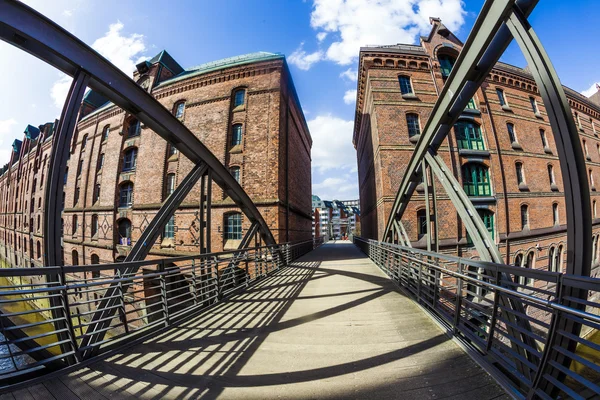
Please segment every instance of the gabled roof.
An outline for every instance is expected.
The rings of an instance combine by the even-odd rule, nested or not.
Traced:
[[[177,63],[174,59],[166,50],[162,50],[161,52],[148,61],[149,64],[153,64],[160,63],[164,66],[168,68],[174,75],[178,75],[185,71],[184,70],[179,63]]]
[[[18,153],[20,153],[20,150],[22,145],[22,141],[15,139],[12,145],[13,151],[13,152]]]
[[[85,94],[83,101],[84,103],[88,104],[94,108],[95,109],[99,108],[104,105],[108,102],[108,99],[96,91],[90,90]]]
[[[31,125],[27,125],[26,129],[25,129],[24,133],[27,139],[31,140],[35,140],[39,135],[40,134],[40,130],[37,128]]]

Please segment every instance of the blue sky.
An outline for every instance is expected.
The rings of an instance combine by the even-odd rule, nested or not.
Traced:
[[[428,16],[437,16],[464,41],[484,0],[261,0],[185,0],[173,1],[105,0],[29,0],[28,4],[55,21],[95,48],[126,72],[132,72],[134,63],[165,49],[185,68],[226,57],[258,51],[282,52],[287,56],[295,83],[313,138],[313,192],[323,198],[349,199],[358,197],[355,151],[351,143],[355,105],[357,57],[360,45],[373,44],[416,43],[419,35],[429,32]],[[70,80],[46,65],[0,41],[0,165],[7,161],[9,147],[15,137],[20,139],[26,124],[38,125],[58,117]],[[540,2],[530,20],[550,55],[564,85],[588,94],[596,81],[600,83],[600,54],[595,46],[596,16],[600,14],[600,1],[582,1],[545,0]],[[501,60],[520,66],[525,66],[517,45],[512,44]]]

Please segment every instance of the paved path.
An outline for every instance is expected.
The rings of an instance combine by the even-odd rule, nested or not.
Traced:
[[[121,399],[126,398],[159,399],[167,398],[280,399],[485,399],[508,398],[501,388],[431,321],[413,302],[398,291],[379,269],[348,241],[325,245],[243,293],[207,312],[142,344],[68,375],[12,393],[15,399]]]

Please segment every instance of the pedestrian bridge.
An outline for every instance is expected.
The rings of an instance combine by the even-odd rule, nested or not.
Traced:
[[[112,398],[233,398],[256,399],[274,398],[321,399],[364,398],[383,399],[432,398],[483,399],[509,398],[501,387],[452,340],[438,324],[404,293],[351,242],[339,241],[325,244],[245,290],[180,323],[128,348],[122,348],[105,358],[85,366],[63,370],[59,376],[53,376],[10,393],[2,398],[28,399]]]

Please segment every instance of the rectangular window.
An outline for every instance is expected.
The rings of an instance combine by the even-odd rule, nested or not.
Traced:
[[[496,89],[497,95],[501,106],[505,106],[506,104],[505,95],[504,97],[504,92],[500,89]]]
[[[518,184],[520,184],[524,183],[523,173],[522,168],[522,164],[518,163],[516,165],[516,173]]]
[[[474,99],[472,98],[471,98],[468,103],[466,108],[469,109],[475,110],[477,109],[475,103]]]
[[[244,104],[245,96],[245,90],[239,90],[235,92],[234,101],[234,107],[236,107]]]
[[[403,94],[411,94],[413,93],[410,79],[408,76],[399,76],[399,82],[402,95]]]
[[[175,226],[174,221],[174,216],[172,216],[165,225],[163,233],[163,238],[167,238],[172,239],[174,238],[174,230]]]
[[[233,240],[238,240],[242,239],[242,227],[241,214],[238,213],[234,214],[230,214],[226,216],[226,221],[225,238],[228,240],[232,239]]]
[[[232,140],[231,144],[232,146],[241,145],[242,141],[242,135],[243,133],[241,124],[237,124],[233,126],[232,133]]]
[[[542,143],[544,147],[545,148],[549,147],[548,146],[546,135],[544,130],[540,129],[540,134]]]
[[[412,136],[420,135],[420,128],[419,119],[418,115],[414,114],[407,114],[406,116],[408,129],[409,137],[414,137]]]
[[[100,171],[102,169],[104,161],[104,153],[103,153],[99,155],[99,157],[97,167],[97,171]]]
[[[128,137],[134,137],[139,135],[141,131],[141,129],[140,122],[137,120],[132,120],[130,124],[128,130]]]
[[[167,175],[166,184],[166,190],[165,192],[167,198],[169,196],[174,192],[175,188],[175,175],[173,174],[169,174]]]

